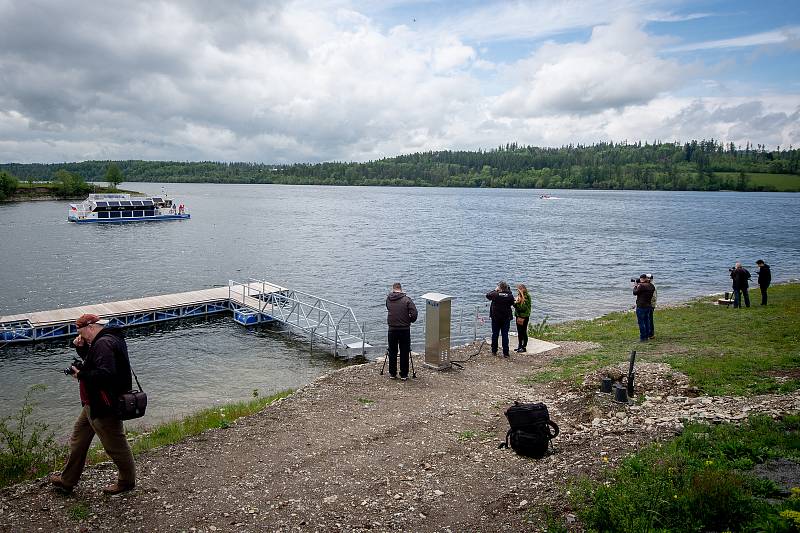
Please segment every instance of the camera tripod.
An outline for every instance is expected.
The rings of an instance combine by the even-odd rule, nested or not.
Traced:
[[[389,355],[389,351],[388,346],[385,351],[385,356],[381,370],[380,375],[384,375],[384,371]],[[413,360],[413,356],[412,352],[409,352],[409,357],[412,373],[412,378],[416,378],[416,375]]]

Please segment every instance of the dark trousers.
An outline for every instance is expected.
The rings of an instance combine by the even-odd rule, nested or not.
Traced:
[[[745,306],[749,308],[750,306],[750,301],[749,297],[748,288],[741,289],[734,289],[734,308],[741,308],[741,299],[743,294]]]
[[[71,487],[77,484],[84,468],[88,451],[93,438],[97,434],[106,452],[118,468],[118,480],[121,485],[133,485],[135,481],[135,465],[133,456],[124,432],[122,421],[114,417],[106,417],[90,418],[90,407],[85,405],[75,423],[69,444],[70,448],[69,455],[61,476],[64,484]]]
[[[767,301],[768,297],[767,296],[767,292],[768,286],[759,286],[761,294],[761,305],[767,305]]]
[[[636,307],[636,313],[640,334],[640,340],[644,341],[653,336],[653,332],[651,328],[653,327],[652,317],[653,317],[653,307]]]
[[[398,347],[400,355],[400,378],[408,377],[410,348],[410,329],[403,329],[401,330],[388,330],[388,337],[389,361],[389,374],[393,377],[397,375],[397,363]]]
[[[502,339],[503,355],[508,356],[509,354],[509,338],[508,334],[510,325],[510,319],[498,320],[492,318],[492,330],[491,345],[492,353],[496,354],[498,350],[498,337],[501,332],[502,334]]]
[[[528,334],[527,334],[529,319],[530,317],[524,317],[524,323],[520,324],[516,322],[517,331],[518,335],[518,348],[526,348],[528,340]]]

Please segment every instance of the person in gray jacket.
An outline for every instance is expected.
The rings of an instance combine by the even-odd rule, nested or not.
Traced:
[[[418,315],[417,309],[413,301],[403,292],[400,282],[393,283],[392,291],[386,299],[388,334],[389,372],[391,379],[397,379],[397,361],[398,347],[400,354],[400,379],[404,381],[408,378],[410,347],[411,343],[410,336],[410,329],[411,323],[416,322]]]

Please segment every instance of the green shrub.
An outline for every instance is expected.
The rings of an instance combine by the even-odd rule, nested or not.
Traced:
[[[0,171],[0,200],[3,200],[9,197],[15,193],[19,185],[19,181],[14,176],[9,173],[5,171]]]
[[[16,415],[3,417],[0,421],[0,487],[15,483],[26,478],[41,476],[55,468],[62,461],[66,454],[66,447],[56,444],[54,434],[44,422],[32,420],[31,416],[37,404],[32,399],[34,392],[42,392],[47,388],[43,385],[35,385],[27,391],[23,405]]]

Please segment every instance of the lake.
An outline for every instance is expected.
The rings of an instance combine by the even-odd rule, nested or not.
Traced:
[[[593,317],[632,306],[630,278],[653,272],[661,305],[731,288],[727,269],[740,259],[755,277],[755,260],[762,258],[772,266],[775,282],[800,275],[800,196],[791,194],[610,191],[547,191],[558,198],[540,200],[541,191],[528,190],[187,184],[167,184],[167,192],[186,204],[193,217],[188,221],[115,225],[79,225],[66,222],[67,202],[32,202],[0,205],[2,252],[0,259],[0,315],[89,304],[226,285],[229,279],[257,278],[327,298],[352,307],[379,353],[385,344],[385,296],[393,281],[400,281],[422,313],[411,337],[421,346],[424,302],[418,297],[429,290],[453,295],[453,335],[458,343],[473,339],[476,312],[479,336],[488,331],[485,295],[500,280],[528,285],[533,298],[533,322],[548,316],[550,322]],[[297,387],[345,363],[279,332],[239,327],[227,315],[129,331],[129,347],[133,365],[151,399],[147,417],[133,424],[149,424],[216,404]],[[74,356],[67,340],[0,349],[0,416],[14,414],[31,384],[45,383],[48,390],[37,396],[47,420],[63,435],[69,431],[79,406],[76,383],[61,372]],[[153,194],[161,192],[160,184],[130,183],[121,187]],[[632,317],[632,341],[637,337]]]

